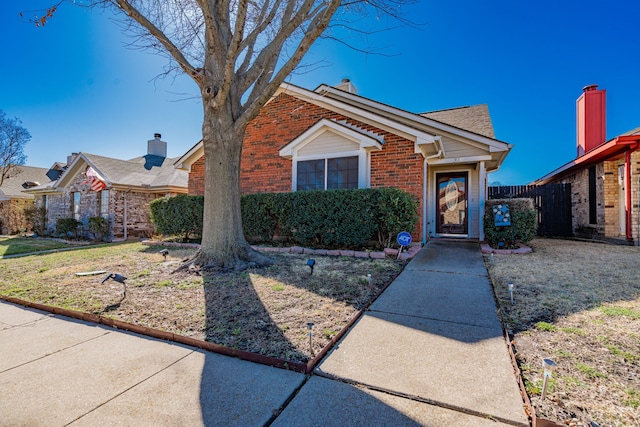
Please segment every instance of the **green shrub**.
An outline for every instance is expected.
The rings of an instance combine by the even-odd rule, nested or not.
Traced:
[[[61,218],[56,221],[56,231],[57,235],[66,238],[72,237],[78,239],[78,229],[83,223],[73,218]]]
[[[188,241],[191,236],[197,237],[202,235],[202,222],[204,199],[202,196],[198,196],[178,195],[173,197],[166,197],[154,200],[150,203],[151,218],[156,227],[156,231],[165,235],[175,235],[182,236],[184,241]]]
[[[497,199],[486,201],[485,208],[484,222],[485,240],[492,247],[516,248],[518,242],[523,243],[527,243],[533,239],[537,232],[537,213],[534,207],[532,199]],[[496,227],[494,221],[493,206],[508,204],[511,218],[511,225]]]
[[[30,225],[30,229],[39,236],[44,236],[46,231],[47,215],[46,208],[42,207],[34,207],[25,208],[24,212],[27,223]],[[1,220],[0,222],[0,230],[1,228]]]
[[[88,229],[93,235],[95,241],[101,240],[108,235],[109,231],[109,225],[107,219],[99,216],[89,217],[88,224]]]
[[[418,219],[418,200],[410,194],[394,188],[382,188],[376,191],[377,197],[375,203],[378,211],[376,216],[377,220],[378,240],[380,244],[385,247],[390,247],[393,240],[399,232],[404,231],[413,232]]]
[[[287,194],[291,201],[289,206],[290,210],[286,215],[286,221],[279,222],[283,229],[290,230],[291,239],[295,242],[304,245],[313,245],[327,247],[356,247],[365,245],[375,235],[376,229],[374,200],[372,190],[365,189],[361,190],[302,191]]]
[[[273,243],[276,238],[282,241],[312,246],[333,247],[361,247],[376,239],[383,245],[390,245],[393,237],[401,231],[413,232],[418,216],[416,198],[401,190],[388,188],[370,189],[315,191],[304,191],[288,193],[267,193],[243,195],[241,199],[241,212],[246,240]],[[185,239],[191,234],[201,235],[203,200],[202,196],[177,196],[155,200],[151,204],[151,216],[158,232],[165,235],[184,235]]]
[[[243,222],[243,228],[245,235],[249,241],[269,242],[273,239],[276,226],[276,221],[277,215],[274,209],[274,200],[277,195],[270,193],[264,193],[260,194],[251,194],[242,196],[241,201],[241,211]]]

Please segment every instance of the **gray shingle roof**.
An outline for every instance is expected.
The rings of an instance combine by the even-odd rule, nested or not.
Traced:
[[[640,135],[640,127],[638,127],[622,134],[621,136],[639,135]]]
[[[462,107],[423,113],[420,115],[437,121],[482,135],[491,138],[495,139],[494,131],[487,104],[481,104],[479,105]]]
[[[152,155],[147,155],[128,160],[123,160],[90,154],[82,153],[104,179],[112,184],[120,185],[162,187],[168,186],[187,187],[188,183],[188,175],[187,171],[175,169],[174,164],[175,158],[168,158]]]
[[[36,182],[40,184],[45,184],[50,181],[46,174],[49,170],[45,168],[27,166],[14,166],[11,171],[9,177],[5,179],[0,189],[0,200],[4,199],[21,198],[33,198],[33,196],[23,192],[24,188],[21,185],[27,181]]]

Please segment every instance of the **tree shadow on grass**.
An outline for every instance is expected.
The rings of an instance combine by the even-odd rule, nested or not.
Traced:
[[[315,257],[316,263],[313,274],[307,264],[308,257],[283,254],[273,255],[276,264],[270,267],[249,269],[241,273],[207,273],[203,274],[206,311],[206,340],[231,348],[283,359],[288,361],[305,363],[322,349],[397,273],[402,267],[391,261],[356,260],[352,258],[330,257]],[[308,329],[311,322],[313,330]],[[369,281],[368,274],[373,275]]]

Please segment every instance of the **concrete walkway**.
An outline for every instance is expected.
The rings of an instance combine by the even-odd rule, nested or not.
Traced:
[[[527,420],[496,314],[496,308],[478,244],[440,241],[431,241],[416,257],[309,377],[101,326],[67,319],[0,301],[0,424],[13,426],[190,425],[257,426],[266,425],[283,426],[403,425],[454,426],[527,425]]]

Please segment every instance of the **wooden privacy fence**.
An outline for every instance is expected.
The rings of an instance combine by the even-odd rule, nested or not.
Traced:
[[[569,237],[573,236],[572,223],[571,198],[571,184],[547,184],[542,186],[531,185],[509,186],[492,186],[488,187],[488,199],[531,198],[537,210],[538,222],[538,230],[537,234],[542,236]]]

